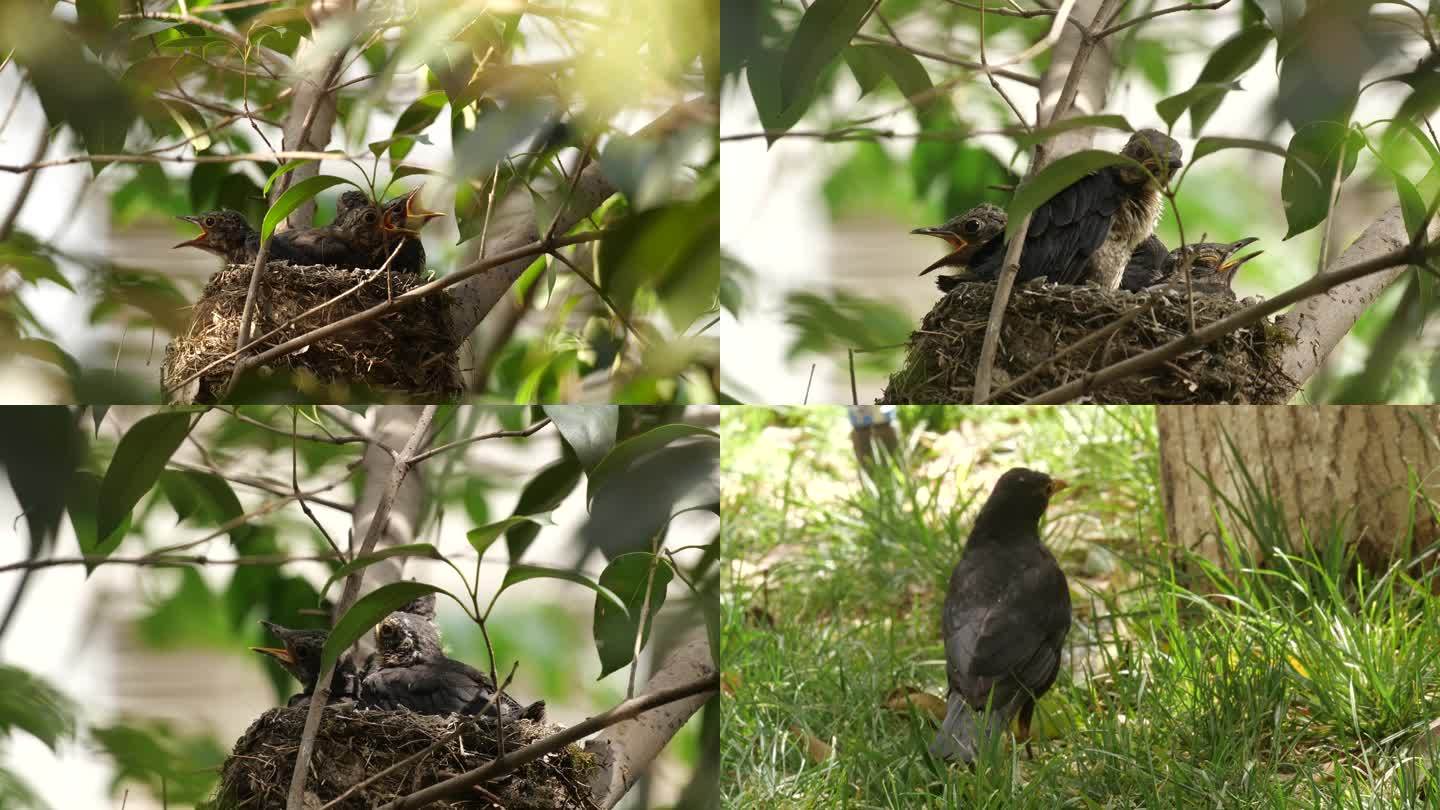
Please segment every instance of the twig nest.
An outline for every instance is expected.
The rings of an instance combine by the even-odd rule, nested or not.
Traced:
[[[1103,290],[1092,286],[1064,286],[1031,282],[1014,288],[1006,309],[992,382],[995,402],[1016,403],[1182,337],[1190,331],[1184,292]],[[1297,387],[1281,368],[1280,350],[1296,340],[1286,329],[1263,320],[1144,371],[1090,389],[1080,399],[1101,404],[1206,404],[1229,403],[1273,404],[1286,402]],[[969,403],[995,288],[992,283],[962,283],[937,302],[910,339],[904,367],[891,376],[881,403]],[[1197,329],[1244,309],[1248,305],[1221,297],[1195,295],[1193,320]],[[1139,309],[1146,311],[1103,338],[1051,361],[1060,352]],[[1020,378],[1045,363],[1032,377]]]
[[[487,718],[453,715],[437,716],[398,711],[359,709],[353,703],[327,707],[318,730],[305,797],[306,810],[324,806],[391,766],[433,746],[460,727],[462,732],[433,752],[359,787],[333,806],[332,810],[367,810],[444,779],[481,766],[498,757],[495,722]],[[308,708],[274,708],[261,715],[238,741],[222,768],[220,783],[208,810],[283,810]],[[574,745],[547,755],[485,785],[483,790],[429,805],[438,808],[486,810],[499,806],[516,810],[548,808],[559,810],[594,808],[588,783],[593,759]],[[555,728],[526,719],[504,722],[505,752],[512,752],[553,732]]]
[[[463,384],[448,316],[449,294],[442,292],[316,341],[256,369],[261,378],[283,373],[277,387],[350,399],[357,394],[334,389],[361,388],[383,398],[391,392],[411,398],[457,397]],[[294,266],[286,262],[269,263],[260,284],[252,336],[265,336],[250,353],[262,351],[320,327],[387,301],[387,274],[328,266]],[[234,367],[234,358],[221,360],[234,351],[252,268],[247,265],[230,265],[213,275],[194,307],[191,327],[168,344],[162,368],[162,382],[168,402],[214,402],[225,389]],[[397,296],[423,283],[416,274],[390,273],[388,296]]]

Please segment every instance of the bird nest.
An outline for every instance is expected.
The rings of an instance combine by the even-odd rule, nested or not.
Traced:
[[[474,716],[432,716],[412,712],[358,709],[352,704],[326,708],[317,733],[304,804],[310,810],[340,799],[330,810],[368,810],[462,772],[477,768],[499,757],[494,721]],[[238,741],[222,768],[219,787],[207,810],[284,810],[308,707],[271,709],[260,716]],[[589,783],[594,758],[573,745],[542,757],[481,786],[479,790],[427,806],[456,809],[506,807],[512,810],[594,808]],[[504,750],[510,753],[555,731],[547,725],[526,720],[504,722]],[[414,762],[389,769],[450,736],[459,727],[460,733]]]
[[[396,391],[410,398],[455,398],[463,385],[448,316],[449,294],[442,292],[321,339],[255,369],[261,379],[283,372],[280,388],[297,388],[309,395],[333,395],[337,400],[356,397],[351,387],[369,390],[381,397]],[[322,326],[360,312],[423,284],[415,274],[390,274],[388,293],[386,273],[321,266],[294,266],[277,261],[269,264],[260,284],[251,334],[262,338],[252,352],[263,351]],[[215,402],[225,390],[234,367],[234,351],[252,270],[248,265],[230,265],[213,275],[195,305],[189,330],[174,338],[167,348],[161,372],[168,402]]]
[[[1091,286],[1066,286],[1031,283],[1014,287],[1003,322],[992,382],[995,403],[1019,402],[1170,342],[1190,333],[1184,293],[1107,291]],[[1085,400],[1097,403],[1209,404],[1228,403],[1274,404],[1287,402],[1297,386],[1281,369],[1280,350],[1296,341],[1286,329],[1264,320],[1142,371],[1087,390]],[[949,403],[970,401],[995,287],[992,283],[962,283],[936,303],[910,338],[905,366],[893,375],[880,401],[884,403]],[[1247,304],[1221,297],[1195,295],[1194,324],[1198,329],[1246,308]],[[1102,338],[1056,358],[1059,353],[1138,310],[1142,312]]]

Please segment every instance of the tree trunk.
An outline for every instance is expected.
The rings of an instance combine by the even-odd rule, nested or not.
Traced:
[[[1219,563],[1222,559],[1216,528],[1217,519],[1253,552],[1267,552],[1226,502],[1242,506],[1250,502],[1247,474],[1277,508],[1275,519],[1287,529],[1291,550],[1303,546],[1302,525],[1319,540],[1336,521],[1344,521],[1347,538],[1367,565],[1382,567],[1398,555],[1427,548],[1440,536],[1440,526],[1424,506],[1412,506],[1417,485],[1428,498],[1440,498],[1440,483],[1429,475],[1440,466],[1440,444],[1436,440],[1440,408],[1351,405],[1347,406],[1162,406],[1158,408],[1161,480],[1171,542]],[[1409,536],[1413,511],[1414,536]]]

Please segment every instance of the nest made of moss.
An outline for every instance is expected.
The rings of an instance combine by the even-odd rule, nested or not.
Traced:
[[[992,380],[993,402],[1017,403],[1187,335],[1189,323],[1184,293],[1108,291],[1091,286],[1062,286],[1034,282],[1014,287],[1006,309]],[[1250,403],[1273,404],[1286,402],[1297,387],[1281,368],[1280,351],[1296,339],[1284,328],[1263,320],[1144,371],[1094,387],[1082,399],[1097,403],[1188,404]],[[996,285],[989,283],[962,283],[936,303],[910,338],[904,368],[892,375],[880,403],[947,403],[971,401],[974,379]],[[1216,296],[1195,295],[1193,320],[1197,329],[1244,309],[1248,304]],[[1101,340],[1051,361],[1057,354],[1142,306],[1149,309]],[[1049,359],[1049,363],[1029,379],[1019,379]]]
[[[280,371],[295,372],[296,384],[303,382],[319,386],[354,385],[372,390],[399,392],[411,397],[452,398],[460,393],[462,382],[448,315],[450,296],[443,291],[289,353],[256,370],[263,376]],[[388,294],[386,273],[324,266],[295,266],[283,261],[268,264],[260,284],[252,334],[260,337],[285,324],[277,333],[263,339],[253,351],[263,351],[312,330],[380,304],[424,283],[417,274],[390,273]],[[229,265],[213,275],[194,307],[190,328],[169,343],[162,366],[162,382],[170,402],[213,402],[226,387],[234,367],[234,359],[218,362],[195,380],[187,380],[234,350],[252,270],[248,265]],[[347,292],[345,297],[310,314],[303,314]]]
[[[354,791],[333,807],[339,810],[363,810],[377,806],[457,774],[479,767],[498,757],[495,723],[489,718],[456,715],[436,716],[411,712],[361,709],[351,703],[325,708],[317,734],[306,790],[306,808],[320,807],[395,764],[425,750],[460,727],[460,733],[427,756],[392,771]],[[216,810],[284,810],[308,706],[270,709],[259,717],[243,735],[224,764],[215,798],[207,807]],[[573,745],[544,756],[484,785],[484,791],[429,805],[454,810],[506,807],[512,810],[594,808],[588,781],[594,766],[592,757]],[[525,719],[504,723],[505,751],[512,752],[557,730]]]

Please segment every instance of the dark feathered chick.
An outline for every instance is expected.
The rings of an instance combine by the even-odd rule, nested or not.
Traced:
[[[1018,717],[1020,738],[1028,744],[1030,722],[1036,699],[1049,689],[1058,675],[1062,645],[1071,623],[1069,591],[1064,573],[1041,541],[1038,527],[1052,495],[1066,484],[1034,470],[1014,468],[1002,475],[976,519],[961,558],[952,573],[942,615],[948,681],[947,714],[930,750],[939,757],[971,763],[984,742],[1000,735]]]
[[[495,714],[497,707],[488,705],[497,690],[490,678],[473,667],[445,656],[434,624],[418,614],[396,612],[384,619],[377,630],[377,668],[361,681],[359,702],[362,706],[387,710],[408,709],[422,714],[479,713]],[[544,701],[524,707],[507,694],[502,694],[496,703],[507,719],[544,719]]]
[[[294,630],[263,619],[262,622],[281,642],[283,647],[252,647],[251,650],[271,657],[302,685],[302,693],[290,699],[290,706],[313,694],[320,672],[323,649],[329,635],[326,630]],[[331,683],[331,700],[354,698],[358,681],[356,670],[348,660],[342,660],[336,667]]]
[[[928,235],[943,239],[951,248],[950,252],[921,271],[921,276],[943,267],[954,267],[963,270],[958,276],[937,278],[937,284],[943,290],[949,290],[954,284],[946,285],[945,279],[979,280],[969,277],[968,266],[986,261],[992,252],[1003,250],[1003,236],[1008,220],[1005,210],[989,203],[982,203],[938,226],[917,228],[911,231],[912,234]]]
[[[1157,283],[1167,289],[1184,290],[1185,286],[1182,264],[1187,253],[1193,257],[1190,269],[1191,287],[1195,294],[1219,296],[1233,300],[1237,298],[1231,286],[1240,266],[1264,253],[1260,250],[1244,255],[1237,255],[1245,247],[1257,241],[1253,236],[1230,243],[1197,243],[1171,251],[1167,256],[1162,279]]]

